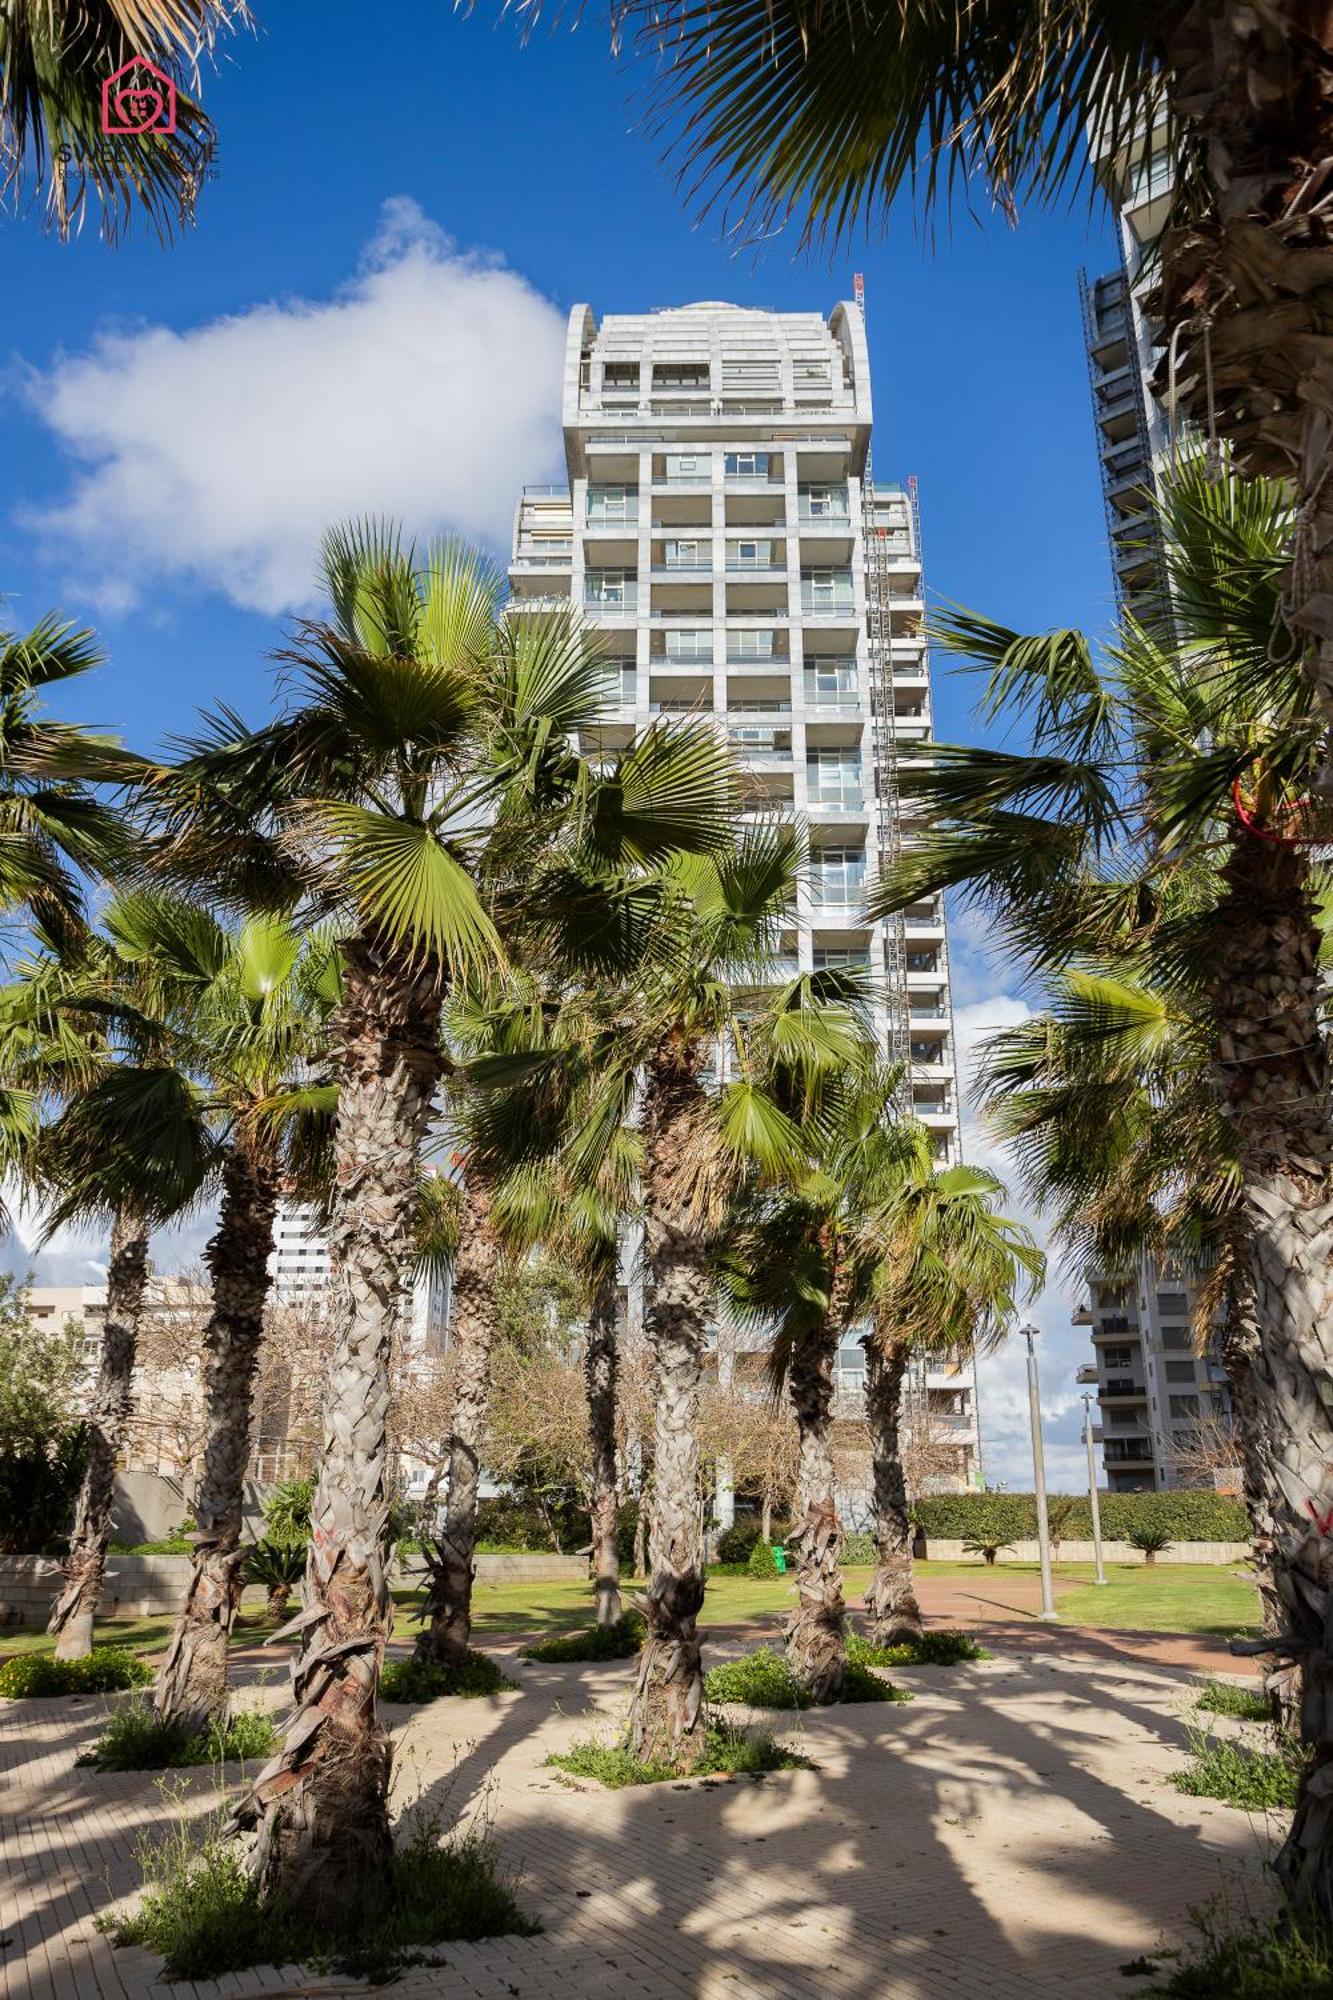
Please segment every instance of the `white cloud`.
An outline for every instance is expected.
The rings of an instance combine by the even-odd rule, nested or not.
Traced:
[[[495,260],[462,253],[407,199],[387,203],[380,230],[354,279],[332,299],[267,301],[182,332],[154,325],[103,334],[90,350],[29,373],[20,391],[75,463],[70,491],[58,504],[23,518],[52,554],[75,568],[74,583],[112,612],[123,612],[161,581],[186,581],[219,591],[243,607],[271,615],[310,606],[318,538],[331,522],[368,514],[397,517],[414,533],[453,530],[507,550],[516,498],[523,481],[549,476],[561,463],[559,419],[563,315],[521,277]]]
[[[1029,1018],[1032,1011],[1024,1000],[1002,993],[991,993],[955,1010],[955,1040],[964,1096],[964,1155],[971,1162],[997,1173],[1012,1191],[1006,1211],[1027,1224],[1049,1256],[1048,1278],[1043,1293],[1024,1313],[1041,1335],[1037,1343],[1047,1481],[1052,1490],[1083,1491],[1086,1485],[1086,1458],[1082,1440],[1083,1403],[1073,1373],[1092,1353],[1085,1330],[1069,1325],[1078,1287],[1063,1278],[1046,1223],[1021,1200],[1017,1170],[1008,1148],[997,1142],[979,1118],[971,1101],[979,1047],[989,1034]],[[1015,1331],[998,1353],[979,1362],[979,1392],[984,1461],[989,1484],[1030,1491],[1033,1481],[1026,1375],[1026,1345]]]

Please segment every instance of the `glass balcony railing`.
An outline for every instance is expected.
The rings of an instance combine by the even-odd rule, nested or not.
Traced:
[[[588,611],[605,616],[633,613],[637,610],[637,588],[633,585],[626,585],[616,592],[586,588],[583,603]]]
[[[801,606],[803,614],[809,618],[843,618],[855,615],[855,601],[851,590],[836,592],[816,591],[803,586],[801,593]]]

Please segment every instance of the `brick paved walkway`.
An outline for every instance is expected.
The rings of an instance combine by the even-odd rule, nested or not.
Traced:
[[[1160,1781],[1179,1759],[1188,1707],[1184,1677],[1140,1664],[1013,1654],[957,1670],[904,1673],[915,1701],[775,1719],[819,1770],[610,1793],[559,1783],[541,1759],[593,1727],[612,1731],[628,1694],[628,1667],[513,1666],[523,1691],[489,1700],[394,1711],[397,1796],[455,1816],[485,1810],[526,1907],[546,1926],[541,1937],[446,1948],[441,1965],[410,1971],[393,1993],[554,2000],[613,1995],[781,2000],[1033,2000],[1100,2000],[1139,1989],[1118,1970],[1238,1872],[1257,1880],[1269,1830],[1226,1807],[1182,1798]],[[135,1885],[134,1841],[167,1818],[152,1775],[102,1775],[73,1767],[107,1704],[92,1697],[79,1703],[1,1703],[3,1991],[19,2000],[166,2000],[146,1953],[112,1950],[91,1920]],[[270,1969],[176,1990],[190,2000],[369,1993],[359,1982]],[[209,1778],[196,1778],[190,1795],[199,1811],[210,1802]]]

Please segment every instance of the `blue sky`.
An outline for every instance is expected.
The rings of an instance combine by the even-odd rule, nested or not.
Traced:
[[[587,300],[599,315],[708,298],[825,313],[866,272],[879,476],[920,478],[929,591],[1023,626],[1108,623],[1111,597],[1075,279],[1115,260],[1108,218],[1087,213],[956,221],[930,247],[905,212],[883,237],[836,258],[798,255],[782,237],[735,254],[715,222],[690,215],[638,120],[629,74],[610,59],[603,16],[522,42],[512,24],[394,1],[369,12],[339,0],[260,2],[261,32],[228,42],[203,94],[221,132],[218,179],[204,190],[197,230],[168,252],[144,237],[112,251],[89,235],[63,248],[31,221],[0,220],[6,307],[0,377],[0,585],[8,624],[28,623],[52,604],[99,627],[111,664],[65,705],[147,749],[188,728],[197,706],[223,700],[258,718],[272,695],[271,651],[308,596],[318,530],[331,516],[379,510],[482,538],[503,558],[516,487],[559,471],[556,363],[567,308]],[[1081,1352],[1057,1284],[1037,1314],[1048,1338],[1055,1473],[1075,1477],[1070,1373]],[[1016,1351],[986,1371],[993,1474],[1021,1482],[1021,1369]],[[965,1036],[1014,1012],[1012,984],[963,930],[956,951]],[[970,736],[968,683],[936,671],[937,732]]]

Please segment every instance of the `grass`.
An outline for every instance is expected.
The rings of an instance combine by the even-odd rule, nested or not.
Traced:
[[[383,1670],[380,1691],[383,1700],[405,1704],[427,1703],[443,1697],[469,1698],[490,1696],[516,1689],[516,1684],[504,1674],[496,1661],[486,1654],[471,1649],[462,1668],[454,1669],[413,1656],[390,1662]]]
[[[1333,2000],[1333,1938],[1289,1918],[1281,1923],[1251,1918],[1235,1925],[1215,1906],[1194,1916],[1200,1937],[1194,1948],[1172,1955],[1178,1962],[1165,1983],[1148,1988],[1148,1993],[1176,2000]]]
[[[316,1923],[276,1898],[261,1903],[232,1843],[222,1836],[220,1816],[199,1843],[183,1818],[162,1840],[141,1846],[139,1856],[146,1878],[145,1892],[134,1916],[106,1924],[116,1944],[141,1946],[162,1956],[168,1979],[204,1980],[257,1964],[301,1964],[332,1968],[384,1980],[425,1946],[504,1935],[532,1936],[539,1928],[522,1914],[485,1834],[472,1832],[441,1840],[437,1820],[418,1816],[394,1858],[388,1887],[371,1921],[332,1929],[326,1920]]]
[[[720,1703],[742,1703],[759,1708],[802,1709],[811,1706],[811,1696],[793,1673],[784,1655],[762,1646],[737,1661],[723,1663],[711,1669],[704,1679],[707,1698]],[[879,1677],[864,1661],[853,1660],[850,1646],[840,1705],[868,1702],[907,1702],[911,1695]]]
[[[192,1730],[183,1721],[160,1718],[146,1701],[128,1703],[110,1718],[103,1733],[89,1751],[76,1760],[79,1765],[110,1772],[217,1764],[267,1756],[277,1747],[278,1735],[269,1716],[251,1711],[234,1714],[225,1730],[215,1723],[203,1731]]]
[[[141,1652],[154,1652],[166,1647],[175,1625],[174,1615],[164,1613],[132,1618],[100,1618],[95,1622],[95,1644],[119,1646]],[[0,1643],[0,1654],[6,1659],[22,1656],[48,1654],[54,1650],[54,1637],[44,1630],[5,1631]],[[239,1613],[233,1630],[232,1643],[236,1645],[256,1644],[278,1629],[263,1608],[263,1592],[259,1590],[257,1608]]]
[[[0,1695],[12,1699],[54,1697],[116,1691],[146,1684],[154,1678],[150,1667],[123,1647],[99,1646],[82,1659],[58,1661],[50,1654],[26,1654],[8,1659],[0,1669]]]
[[[926,1630],[916,1638],[886,1647],[878,1647],[858,1633],[850,1634],[848,1640],[848,1658],[859,1665],[869,1667],[950,1666],[994,1657],[990,1652],[973,1641],[965,1632],[949,1629]]]
[[[635,1612],[626,1612],[617,1620],[605,1626],[590,1625],[533,1642],[521,1649],[521,1657],[545,1663],[564,1663],[586,1661],[601,1661],[631,1657],[641,1651],[646,1629],[644,1619]]]
[[[704,1758],[686,1773],[669,1764],[641,1761],[626,1745],[609,1745],[591,1740],[575,1743],[569,1751],[548,1756],[547,1765],[577,1776],[592,1778],[611,1789],[679,1781],[684,1777],[729,1774],[761,1775],[781,1769],[816,1769],[809,1759],[778,1745],[767,1732],[748,1732],[725,1723],[708,1728]]]
[[[1291,1810],[1295,1805],[1300,1776],[1300,1759],[1293,1746],[1282,1745],[1275,1751],[1256,1749],[1242,1742],[1214,1737],[1201,1730],[1189,1731],[1190,1764],[1169,1776],[1168,1782],[1185,1795],[1215,1799],[1248,1811]]]
[[[1256,1693],[1253,1688],[1209,1679],[1204,1682],[1195,1704],[1197,1709],[1242,1720],[1266,1722],[1271,1719],[1269,1704],[1262,1693]]]
[[[1257,1590],[1250,1575],[1221,1565],[1158,1565],[1108,1565],[1105,1588],[1089,1582],[1057,1595],[1057,1608],[1061,1622],[1117,1629],[1163,1631],[1225,1637],[1255,1634],[1260,1628]],[[1090,1565],[1071,1565],[1059,1567],[1056,1576],[1094,1575]]]

